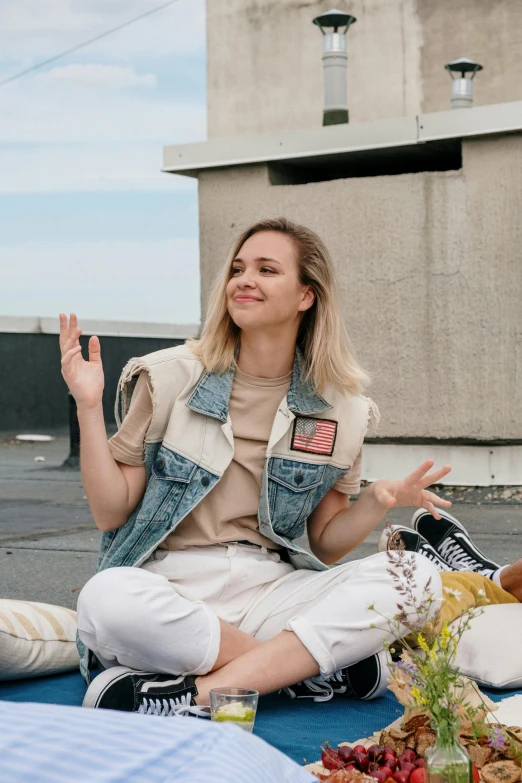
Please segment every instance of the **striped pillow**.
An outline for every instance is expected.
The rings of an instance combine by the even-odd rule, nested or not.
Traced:
[[[76,646],[76,635],[77,625],[76,612],[70,609],[43,603],[6,599],[0,599],[0,681],[47,675],[74,669],[80,664]]]

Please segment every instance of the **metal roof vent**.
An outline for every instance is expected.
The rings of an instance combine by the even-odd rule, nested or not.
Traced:
[[[452,79],[451,109],[470,108],[473,103],[473,80],[477,72],[483,69],[483,66],[467,58],[460,58],[445,65],[445,69],[449,72]]]
[[[349,115],[347,97],[347,57],[346,34],[350,25],[356,22],[356,18],[337,9],[333,9],[313,19],[313,23],[318,26],[323,34],[324,103],[323,120],[323,125],[349,123]]]

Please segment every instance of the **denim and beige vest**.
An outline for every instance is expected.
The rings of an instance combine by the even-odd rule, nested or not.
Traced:
[[[143,370],[149,374],[152,390],[153,416],[143,445],[147,482],[143,498],[123,526],[103,534],[97,569],[124,566],[141,566],[159,545],[213,488],[221,478],[233,458],[234,440],[228,409],[235,369],[220,375],[205,372],[200,360],[183,344],[130,360],[120,378],[116,403],[116,417],[119,424],[127,413],[137,377]],[[377,408],[371,400],[363,396],[329,390],[325,394],[328,401],[314,391],[310,383],[304,379],[302,354],[296,350],[291,385],[276,414],[267,447],[258,512],[259,530],[266,537],[287,549],[290,562],[297,568],[324,570],[328,567],[294,541],[304,534],[306,519],[326,494],[350,468],[359,453],[370,421],[378,418]],[[88,677],[86,655],[81,666],[83,675]]]

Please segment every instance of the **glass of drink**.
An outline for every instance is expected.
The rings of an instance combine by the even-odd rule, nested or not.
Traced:
[[[227,687],[215,688],[210,690],[210,702],[211,720],[219,722],[232,722],[249,732],[253,731],[259,695],[257,691],[251,689]]]

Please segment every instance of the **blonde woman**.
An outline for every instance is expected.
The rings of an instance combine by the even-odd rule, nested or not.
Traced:
[[[101,402],[104,382],[98,337],[89,339],[89,362],[82,360],[76,316],[61,316],[62,373],[76,400],[81,430],[81,463],[83,479],[95,523],[104,532],[97,573],[85,586],[78,601],[78,621],[83,673],[87,680],[94,655],[106,669],[92,681],[84,706],[169,715],[201,713],[213,686],[253,687],[262,694],[285,688],[289,695],[325,700],[337,693],[367,699],[379,694],[386,683],[383,631],[376,627],[371,605],[386,618],[395,614],[398,595],[388,571],[386,553],[330,568],[367,537],[392,506],[420,506],[438,518],[437,506],[451,506],[426,488],[450,472],[449,465],[433,472],[430,460],[402,481],[376,481],[350,506],[349,495],[359,490],[362,442],[376,406],[360,393],[367,379],[355,358],[343,328],[333,268],[327,249],[315,232],[281,218],[259,222],[238,237],[211,300],[202,338],[131,361],[121,377],[118,400],[119,431],[107,444]],[[419,596],[427,581],[436,599],[442,593],[437,565],[415,552]],[[306,530],[312,554],[295,542]]]

